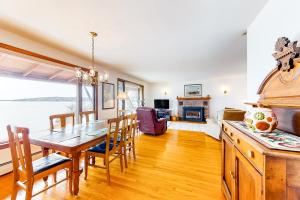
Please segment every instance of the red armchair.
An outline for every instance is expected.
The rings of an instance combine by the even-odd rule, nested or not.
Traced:
[[[137,109],[137,116],[139,123],[139,127],[140,131],[146,134],[155,135],[160,135],[165,133],[167,129],[167,121],[165,118],[157,119],[156,113],[155,109],[147,107],[140,107],[138,108]]]

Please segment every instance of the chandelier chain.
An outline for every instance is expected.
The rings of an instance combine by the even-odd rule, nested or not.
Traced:
[[[92,36],[92,66],[94,70],[94,36]]]

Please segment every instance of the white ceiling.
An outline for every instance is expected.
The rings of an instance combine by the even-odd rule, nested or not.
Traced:
[[[31,0],[1,0],[0,13],[1,21],[21,28],[40,36],[47,42],[51,42],[80,53],[84,56],[90,56],[90,40],[88,32],[93,31],[98,32],[99,36],[96,40],[95,48],[97,60],[105,65],[150,82],[157,82],[169,80],[200,80],[209,76],[223,76],[228,74],[246,72],[246,37],[241,35],[268,0],[144,0]]]

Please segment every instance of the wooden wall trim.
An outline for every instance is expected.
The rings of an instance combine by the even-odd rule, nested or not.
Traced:
[[[36,58],[48,61],[59,64],[74,68],[78,68],[79,66],[82,70],[86,71],[88,71],[90,70],[86,68],[78,65],[73,64],[63,61],[50,57],[37,53],[23,49],[10,45],[4,43],[0,43],[0,48],[1,48],[14,52],[22,54]]]

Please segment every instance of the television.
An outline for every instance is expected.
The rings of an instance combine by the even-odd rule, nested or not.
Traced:
[[[155,109],[169,109],[169,99],[154,99],[154,105]]]

